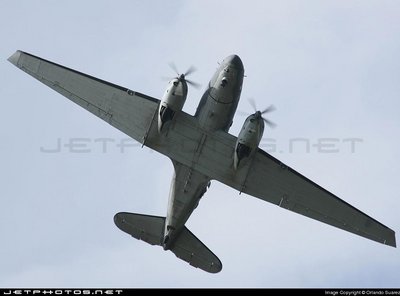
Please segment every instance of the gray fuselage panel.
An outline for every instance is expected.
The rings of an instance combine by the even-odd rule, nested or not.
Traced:
[[[192,151],[194,160],[200,158],[202,144],[205,140],[207,132],[219,130],[228,131],[231,125],[240,97],[244,74],[244,70],[242,62],[239,57],[235,55],[231,55],[225,59],[218,68],[209,83],[209,86],[203,95],[196,112],[195,117],[201,130],[205,130],[203,136],[199,139],[198,148]],[[175,172],[171,184],[167,215],[165,229],[165,239],[164,248],[169,248],[175,238],[179,236],[180,231],[183,227],[193,211],[197,206],[200,199],[206,191],[210,183],[210,178],[196,171],[191,167],[175,162],[174,165]]]

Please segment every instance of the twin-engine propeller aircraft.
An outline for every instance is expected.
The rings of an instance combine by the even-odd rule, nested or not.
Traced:
[[[115,215],[114,220],[118,228],[136,238],[171,251],[179,258],[207,272],[216,273],[222,270],[222,263],[208,248],[185,227],[186,222],[209,186],[211,180],[217,180],[235,189],[292,211],[386,245],[396,247],[395,232],[352,206],[300,174],[258,147],[264,131],[264,122],[271,123],[261,115],[271,110],[257,111],[246,118],[238,137],[228,134],[240,97],[244,74],[244,69],[241,59],[235,54],[224,59],[211,79],[194,116],[181,111],[188,94],[188,82],[184,73],[171,80],[161,100],[128,89],[73,70],[22,51],[17,51],[8,60],[22,70],[144,145],[163,154],[171,159],[175,170],[172,181],[166,218],[162,217],[122,212]]]

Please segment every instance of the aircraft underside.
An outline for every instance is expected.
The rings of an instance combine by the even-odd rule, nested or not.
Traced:
[[[210,185],[210,180],[216,180],[241,192],[271,203],[288,210],[386,245],[396,247],[395,232],[391,229],[337,197],[258,147],[264,131],[264,124],[273,125],[263,115],[272,110],[270,106],[263,111],[257,111],[247,117],[237,137],[228,133],[239,101],[244,75],[243,63],[237,55],[229,56],[221,63],[207,87],[194,117],[182,111],[187,96],[188,88],[187,84],[195,84],[185,78],[191,70],[171,80],[161,100],[131,90],[77,71],[22,51],[17,51],[8,59],[11,63],[70,100],[144,145],[172,159],[175,172],[172,180],[167,213],[166,217],[153,216],[122,212],[115,215],[114,222],[123,231],[136,238],[171,251],[179,258],[194,266],[211,273],[219,272],[222,268],[222,263],[203,243],[186,228],[185,224]]]

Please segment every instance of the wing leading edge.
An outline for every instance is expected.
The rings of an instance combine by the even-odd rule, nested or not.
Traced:
[[[52,62],[22,51],[16,51],[8,60],[13,64],[49,87],[66,97],[72,101],[105,121],[136,140],[143,143],[147,135],[148,130],[159,104],[159,100],[114,84],[88,75]]]

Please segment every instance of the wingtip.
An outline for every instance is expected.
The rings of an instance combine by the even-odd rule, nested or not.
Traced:
[[[124,225],[125,223],[125,219],[124,221],[123,214],[125,213],[120,212],[116,214],[115,214],[114,218],[114,222],[117,227],[122,230],[123,230]]]
[[[396,235],[394,231],[393,232],[392,240],[390,245],[395,248],[397,248],[396,241]]]
[[[395,248],[397,248],[396,243],[397,242],[393,242],[393,243],[386,244],[389,246]]]
[[[221,271],[223,267],[222,263],[217,257],[218,261],[213,264],[208,272],[215,274],[221,272]]]
[[[20,58],[20,56],[22,52],[19,50],[18,50],[7,59],[8,61],[16,66],[18,66],[18,62]]]
[[[396,239],[394,231],[391,231],[394,233],[390,236],[389,240],[385,240],[384,243],[384,244],[392,247],[397,248],[396,241]]]

